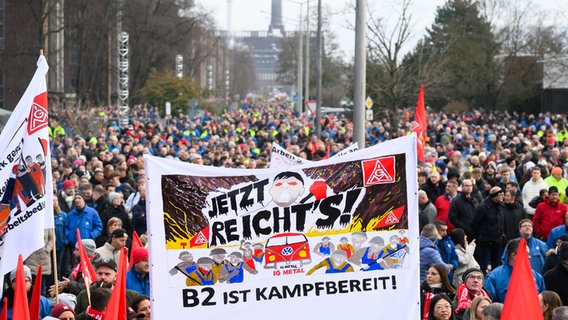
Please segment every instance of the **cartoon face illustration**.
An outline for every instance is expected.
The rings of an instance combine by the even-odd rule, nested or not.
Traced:
[[[347,259],[347,255],[345,251],[341,250],[336,250],[331,256],[331,260],[333,264],[337,267],[342,265]]]
[[[230,254],[228,258],[229,258],[229,260],[232,265],[236,265],[240,262],[241,262],[242,257],[241,253],[237,252],[234,252]]]
[[[193,258],[192,254],[188,252],[184,252],[183,254],[180,254],[180,260],[187,264],[191,264],[193,262]]]
[[[272,200],[278,205],[283,207],[288,206],[295,202],[298,197],[304,192],[304,182],[302,177],[298,173],[292,172],[282,172],[275,177],[273,184],[269,191],[272,197]]]
[[[391,236],[389,240],[390,244],[390,245],[394,247],[395,246],[400,242],[400,238],[396,235],[392,235],[394,236]]]

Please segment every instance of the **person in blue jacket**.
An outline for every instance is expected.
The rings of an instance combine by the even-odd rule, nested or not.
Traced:
[[[100,217],[96,210],[90,207],[86,206],[84,195],[77,193],[74,198],[74,200],[76,207],[68,213],[65,234],[68,243],[73,244],[77,242],[76,228],[80,230],[81,239],[92,239],[94,240],[101,234],[103,227]]]
[[[548,250],[547,244],[537,238],[533,237],[533,222],[529,219],[522,219],[519,223],[519,234],[525,238],[529,252],[530,262],[532,270],[537,272],[543,276],[543,267],[546,261],[546,254]],[[507,259],[506,251],[504,251],[501,259],[502,263],[506,263]]]
[[[440,220],[436,220],[434,224],[435,224],[440,238],[436,243],[442,259],[449,268],[449,278],[450,284],[453,280],[454,272],[458,267],[458,262],[459,260],[455,248],[455,246],[451,238],[448,234],[448,227],[445,222]]]
[[[561,235],[565,235],[568,234],[568,212],[566,212],[565,219],[565,224],[559,226],[552,229],[547,239],[547,245],[549,249],[552,249],[556,247],[556,242]]]
[[[14,296],[16,284],[16,269],[11,271],[10,276],[10,286],[6,289],[4,293],[4,297],[6,297],[8,302],[7,319],[13,319],[12,314],[13,305],[14,301]],[[38,320],[50,315],[53,303],[44,296],[40,296],[40,312]],[[24,271],[25,286],[26,288],[28,299],[29,304],[31,300],[32,290],[32,276],[30,268],[24,265],[23,267]],[[0,313],[2,309],[2,304],[0,304]]]
[[[506,249],[508,260],[500,266],[492,270],[485,278],[484,287],[491,297],[493,302],[504,302],[512,273],[513,266],[517,255],[520,241],[519,239],[513,239],[508,242]],[[542,292],[546,289],[543,277],[538,273],[532,270],[538,293]]]
[[[420,282],[424,281],[426,277],[426,273],[429,267],[434,264],[438,263],[442,264],[446,266],[448,272],[449,272],[449,268],[446,263],[442,259],[435,242],[439,239],[439,235],[437,231],[436,225],[432,224],[427,224],[422,230],[419,242],[420,250]]]
[[[128,271],[126,275],[126,288],[135,291],[139,294],[144,295],[149,295],[150,291],[149,270],[148,253],[147,249],[142,247],[136,248],[132,251],[131,267]]]

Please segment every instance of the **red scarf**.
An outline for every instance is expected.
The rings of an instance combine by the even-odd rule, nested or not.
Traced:
[[[86,315],[90,318],[97,320],[104,320],[105,316],[106,315],[102,312],[92,309],[91,306],[88,306],[85,312]]]
[[[463,283],[458,286],[458,291],[457,296],[458,304],[456,309],[455,312],[457,314],[461,313],[471,306],[472,300],[472,298],[470,292],[467,288],[464,283]],[[473,297],[478,296],[483,296],[490,297],[488,293],[483,289],[481,289],[478,293],[473,296]]]
[[[423,306],[422,320],[428,320],[428,316],[431,300],[436,295],[430,292],[424,292],[425,297],[424,301]]]

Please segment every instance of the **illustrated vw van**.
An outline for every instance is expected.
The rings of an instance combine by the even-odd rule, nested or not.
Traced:
[[[300,233],[280,233],[269,238],[265,246],[265,264],[264,268],[268,269],[273,268],[277,268],[278,266],[289,267],[295,266],[300,267],[311,262],[311,258],[308,240],[304,234]]]

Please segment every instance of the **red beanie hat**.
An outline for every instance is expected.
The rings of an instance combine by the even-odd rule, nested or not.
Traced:
[[[74,310],[74,309],[67,305],[63,303],[58,303],[60,304],[55,305],[52,310],[51,313],[52,316],[58,318],[63,312],[68,311],[72,312],[75,317],[76,314]]]
[[[62,184],[62,190],[65,190],[69,188],[73,188],[75,187],[74,183],[70,180],[66,179],[68,180],[64,180]]]
[[[147,259],[148,259],[148,252],[146,248],[140,247],[138,248],[137,248],[132,251],[131,259],[132,259],[131,263],[132,265],[136,264],[142,260]]]

